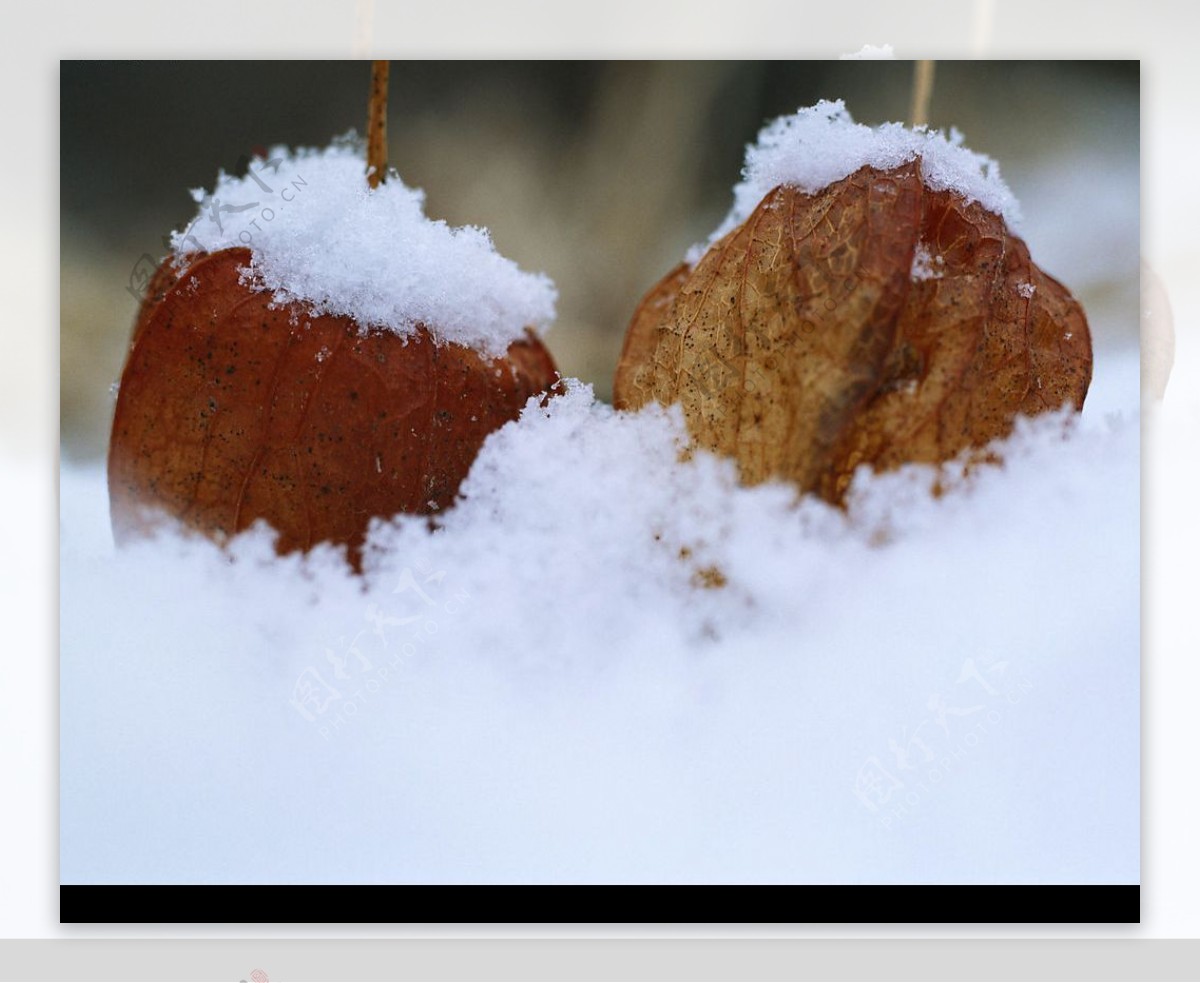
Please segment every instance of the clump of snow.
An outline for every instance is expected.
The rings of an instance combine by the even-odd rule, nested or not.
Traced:
[[[910,273],[912,280],[917,281],[941,278],[944,261],[941,255],[933,255],[930,251],[928,245],[923,241],[918,243],[915,249]]]
[[[386,328],[406,336],[423,323],[439,343],[465,344],[491,355],[500,355],[530,327],[543,333],[555,316],[556,290],[546,275],[526,273],[496,251],[487,230],[474,227],[453,228],[424,216],[424,192],[406,186],[394,172],[373,191],[367,186],[364,153],[352,140],[343,139],[324,149],[273,147],[265,158],[255,158],[242,178],[220,172],[213,191],[192,190],[199,209],[191,224],[172,235],[172,246],[178,256],[244,245],[253,254],[246,281],[272,293],[279,304],[298,302],[316,312],[350,316],[365,327]]]
[[[889,60],[895,57],[892,45],[886,44],[879,46],[866,44],[856,52],[840,55],[838,60]]]
[[[880,477],[858,474],[847,514],[775,484],[742,488],[732,462],[703,453],[681,458],[686,433],[678,408],[617,413],[575,382],[543,408],[537,401],[487,440],[455,506],[436,520],[404,516],[372,528],[364,578],[353,577],[334,550],[277,558],[265,527],[235,538],[228,555],[206,541],[170,535],[118,551],[111,545],[102,467],[63,466],[61,552],[61,878],[64,883],[832,882],[1136,883],[1138,876],[1139,420],[1047,416],[1025,424],[1001,448],[1005,462],[931,495],[935,471],[918,465]],[[1136,407],[1136,351],[1126,395]]]
[[[693,247],[687,258],[693,265],[708,247],[747,219],[767,193],[780,185],[793,186],[812,194],[868,165],[887,170],[919,158],[924,182],[932,191],[952,190],[1003,217],[1011,229],[1016,230],[1020,220],[1019,203],[1001,177],[996,160],[965,148],[962,134],[952,128],[949,135],[922,127],[910,128],[898,122],[871,127],[855,122],[841,100],[823,100],[790,116],[779,117],[760,130],[757,143],[747,146],[741,182],[734,187],[734,204],[729,214],[704,245]]]

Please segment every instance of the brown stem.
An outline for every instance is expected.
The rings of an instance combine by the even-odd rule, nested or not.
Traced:
[[[914,72],[912,98],[910,112],[910,125],[914,127],[928,124],[929,118],[929,105],[933,87],[935,62],[931,60],[919,60],[914,63]]]
[[[385,180],[387,165],[387,148],[386,125],[389,70],[390,64],[388,60],[377,60],[372,62],[371,86],[368,111],[368,145],[367,149],[368,183],[372,190]]]

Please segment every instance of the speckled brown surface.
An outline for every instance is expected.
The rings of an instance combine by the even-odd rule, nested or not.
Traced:
[[[812,196],[786,186],[772,190],[743,224],[712,247],[692,269],[678,267],[648,294],[632,320],[615,378],[615,405],[631,409],[652,401],[681,404],[695,444],[735,457],[747,484],[781,476],[836,503],[843,497],[858,464],[885,470],[909,462],[940,462],[1009,433],[1016,417],[1070,404],[1081,408],[1092,374],[1091,340],[1083,310],[1064,287],[1032,263],[1027,247],[993,214],[951,192],[930,191],[914,162],[884,172],[867,166]],[[929,277],[913,277],[913,259],[920,242],[932,257]]]
[[[548,388],[557,378],[553,360],[542,344],[533,338],[513,344],[505,359],[490,360],[463,346],[434,344],[423,328],[406,339],[385,329],[364,331],[348,317],[314,316],[294,307],[272,307],[269,292],[253,292],[239,282],[239,270],[249,264],[249,251],[231,248],[197,259],[175,279],[161,270],[137,319],[117,399],[108,463],[113,527],[119,542],[146,531],[158,509],[219,540],[265,518],[279,533],[279,550],[306,549],[324,540],[348,545],[355,561],[370,519],[403,512],[425,514],[449,507],[487,434],[518,415],[527,398]]]

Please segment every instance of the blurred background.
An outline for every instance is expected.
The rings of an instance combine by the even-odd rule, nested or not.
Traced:
[[[843,98],[856,120],[871,124],[908,118],[914,65],[903,61],[848,60],[823,62],[502,62],[392,62],[389,116],[390,161],[408,185],[425,188],[429,217],[488,227],[499,251],[529,271],[545,271],[559,287],[558,320],[546,339],[563,373],[589,382],[607,400],[625,328],[641,296],[724,218],[745,150],[766,120],[824,98]],[[247,155],[272,144],[322,145],[351,128],[364,131],[370,65],[365,62],[75,62],[60,65],[61,436],[64,458],[81,461],[101,457],[106,449],[113,399],[135,310],[130,278],[142,254],[163,255],[163,236],[190,221],[196,209],[187,189],[212,186],[219,168],[236,173]],[[1139,285],[1139,66],[1137,62],[938,62],[929,113],[932,127],[960,129],[971,149],[993,155],[1024,208],[1023,234],[1038,264],[1074,291],[1088,312],[1096,348],[1097,378],[1088,402],[1098,410],[1136,405]],[[1115,384],[1104,373],[1108,364],[1124,366]]]

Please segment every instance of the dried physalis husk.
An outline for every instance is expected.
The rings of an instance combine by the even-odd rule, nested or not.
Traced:
[[[503,358],[490,358],[466,346],[436,343],[423,327],[404,337],[388,329],[365,329],[349,317],[314,314],[295,304],[275,304],[269,291],[256,291],[242,282],[252,257],[247,249],[229,249],[195,257],[179,271],[168,258],[155,276],[137,318],[119,390],[107,463],[113,529],[119,543],[150,531],[161,513],[220,541],[262,518],[276,529],[280,553],[328,542],[347,546],[356,566],[370,521],[400,513],[429,514],[450,506],[487,435],[518,415],[528,398],[552,386],[558,376],[548,350],[532,335],[511,345]]]
[[[1016,418],[1070,405],[1081,409],[1092,374],[1091,342],[1084,311],[1063,286],[1032,263],[1026,244],[1008,231],[1002,218],[957,193],[926,188],[916,160],[887,171],[868,166],[812,195],[784,185],[769,192],[746,221],[712,246],[693,268],[679,266],[649,292],[632,319],[616,374],[613,399],[618,408],[680,403],[695,445],[735,457],[745,484],[784,477],[832,502],[841,502],[859,464],[885,471],[909,462],[940,463],[1009,433]]]

